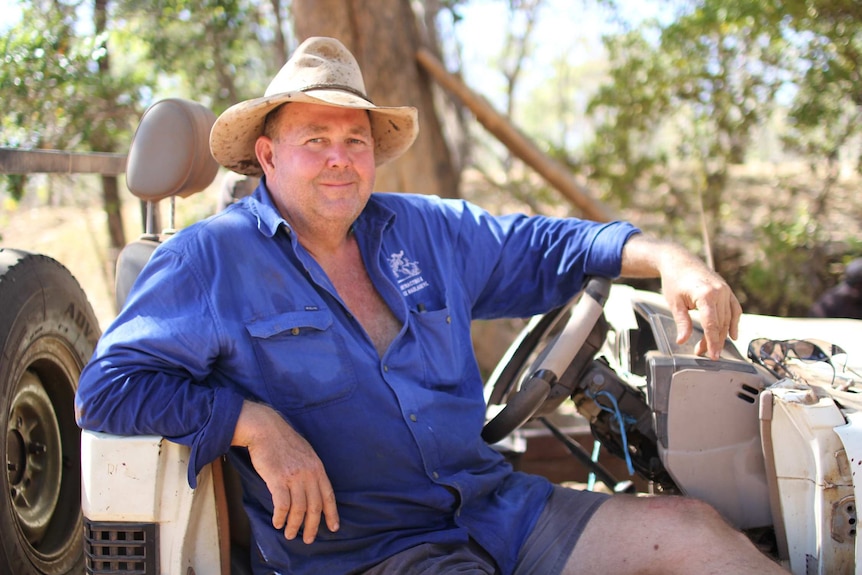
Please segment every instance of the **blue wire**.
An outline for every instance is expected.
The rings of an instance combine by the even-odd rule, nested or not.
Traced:
[[[624,455],[629,475],[633,476],[635,473],[628,448],[627,436],[624,425],[624,418],[618,406],[617,400],[613,395],[606,391],[601,391],[597,393],[586,392],[589,397],[595,400],[598,396],[606,396],[613,406],[613,409],[603,405],[597,401],[595,402],[602,410],[613,414],[618,423],[622,439]],[[628,415],[625,419],[625,423],[633,423],[636,421]]]

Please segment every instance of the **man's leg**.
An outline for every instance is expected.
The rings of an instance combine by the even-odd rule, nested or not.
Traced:
[[[656,573],[666,575],[677,573],[760,575],[787,573],[778,564],[755,548],[745,535],[734,529],[709,505],[694,499],[669,496],[642,497],[616,495],[601,505],[588,522],[563,570],[564,575],[607,573],[616,575]]]
[[[439,544],[425,543],[405,550],[385,560],[365,572],[361,575],[430,575],[449,574],[470,575],[495,575],[499,573],[494,559],[471,538],[467,544]]]

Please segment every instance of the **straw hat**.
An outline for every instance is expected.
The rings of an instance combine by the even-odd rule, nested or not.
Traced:
[[[378,166],[397,158],[409,148],[418,134],[418,115],[415,107],[389,107],[375,106],[366,95],[364,83],[357,61],[341,42],[333,38],[311,37],[302,43],[270,83],[263,97],[247,100],[231,106],[220,115],[213,126],[210,136],[211,153],[222,166],[241,174],[258,177],[263,174],[254,150],[256,140],[263,132],[265,118],[270,111],[287,102],[301,102],[366,110],[370,110],[371,128],[375,143],[375,162]]]

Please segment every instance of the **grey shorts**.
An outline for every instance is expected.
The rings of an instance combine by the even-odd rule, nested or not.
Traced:
[[[609,495],[554,486],[552,493],[532,532],[521,548],[514,575],[559,575],[589,519],[600,505],[608,499]],[[363,573],[363,575],[432,575],[445,574],[474,575],[499,575],[494,559],[471,539],[467,545],[422,544],[399,553]]]

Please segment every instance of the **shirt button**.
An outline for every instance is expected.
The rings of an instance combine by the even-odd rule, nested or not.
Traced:
[[[291,333],[294,335],[298,335],[300,333],[300,329],[297,327],[295,327],[291,329]]]
[[[435,471],[435,472],[432,473],[432,477],[436,480],[437,479],[439,479],[439,473]]]
[[[411,421],[416,422],[418,419],[416,415],[414,414],[410,414],[409,417]]]
[[[451,324],[451,316],[447,316],[446,318],[446,322],[447,324]]]
[[[383,368],[384,372],[388,372],[389,370],[389,369],[388,365],[384,365]]]

